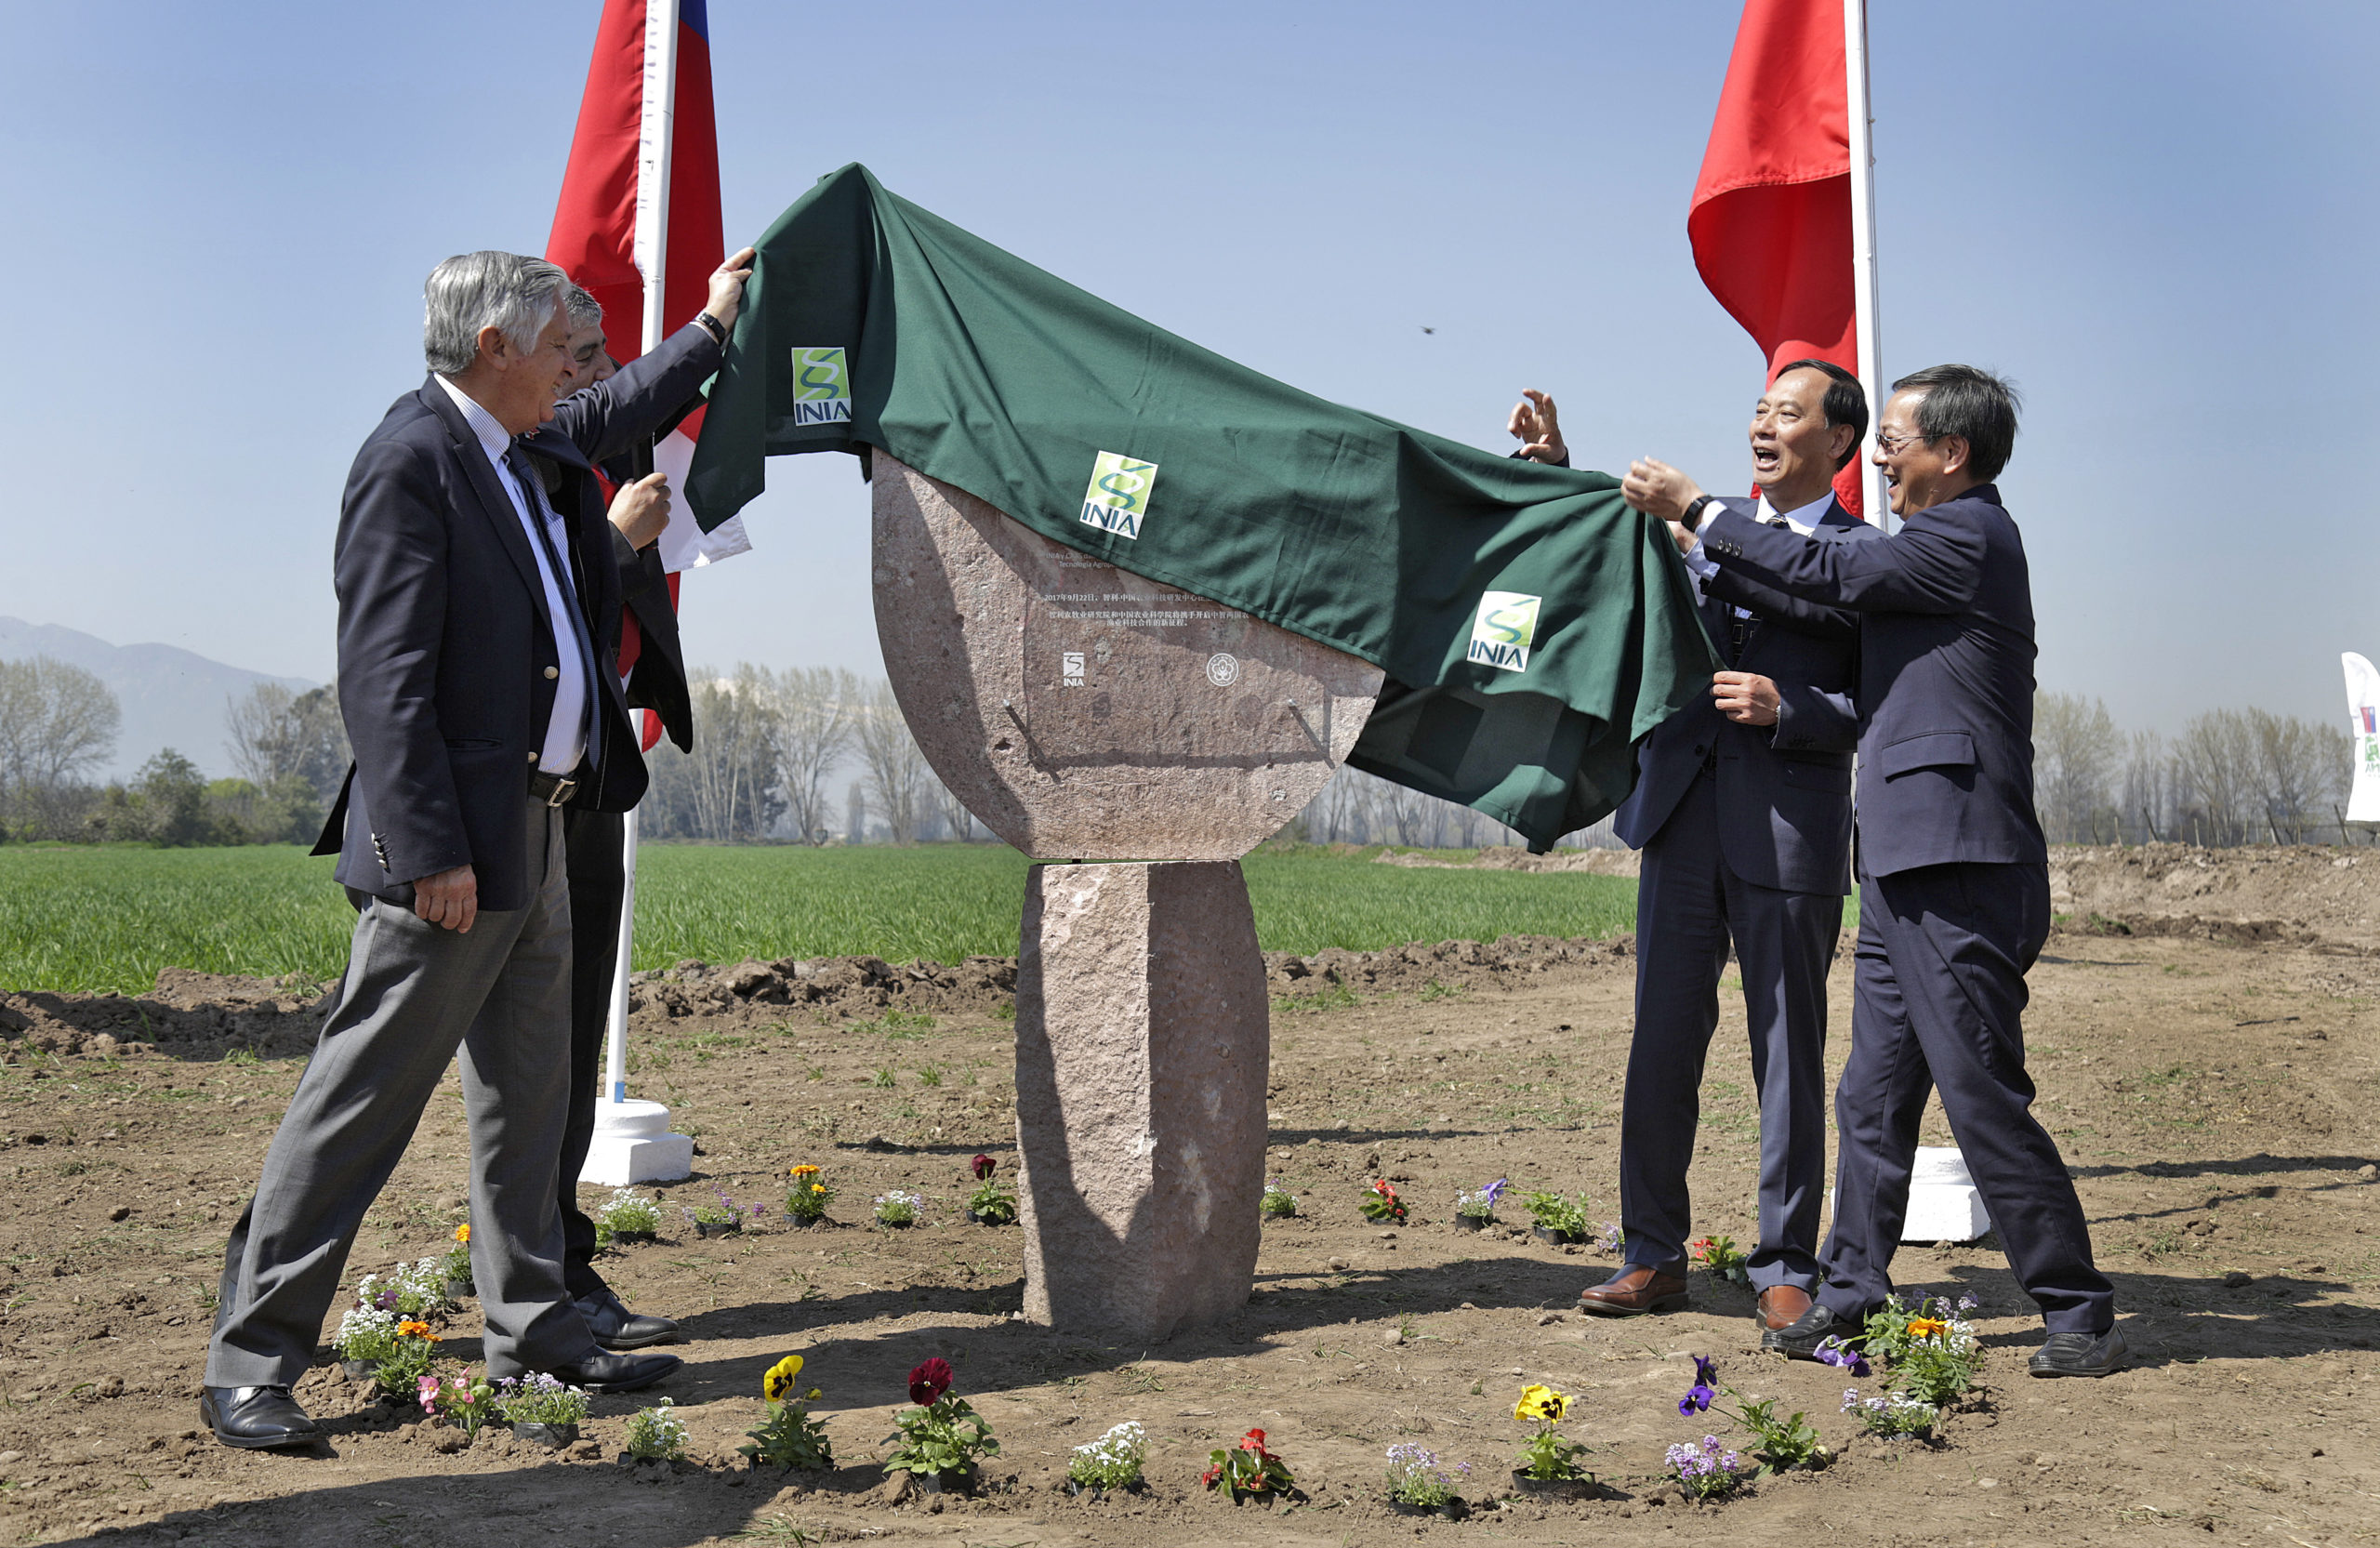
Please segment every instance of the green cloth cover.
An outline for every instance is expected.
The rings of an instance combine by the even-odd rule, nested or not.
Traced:
[[[1623,505],[1613,477],[1505,457],[1306,394],[1151,325],[889,192],[855,164],[823,179],[768,229],[707,411],[685,493],[702,525],[714,528],[762,491],[766,455],[875,448],[986,502],[1048,537],[1143,576],[1255,615],[1379,666],[1390,681],[1349,761],[1373,774],[1473,807],[1519,831],[1535,851],[1608,814],[1633,786],[1633,743],[1701,693],[1716,665],[1675,548],[1659,528]]]

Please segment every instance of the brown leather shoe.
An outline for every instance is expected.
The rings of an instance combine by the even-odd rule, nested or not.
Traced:
[[[1579,1303],[1581,1312],[1606,1316],[1630,1316],[1683,1310],[1688,1305],[1687,1284],[1682,1276],[1664,1273],[1646,1264],[1627,1264],[1608,1281],[1581,1291]]]
[[[1778,1285],[1762,1290],[1757,1297],[1753,1321],[1765,1332],[1780,1331],[1797,1321],[1811,1306],[1814,1298],[1806,1291],[1795,1286]]]

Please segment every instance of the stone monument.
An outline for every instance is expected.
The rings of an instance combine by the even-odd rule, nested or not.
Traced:
[[[1339,768],[1368,715],[1382,679],[1378,668],[1242,613],[1141,577],[1044,537],[976,498],[878,453],[873,456],[874,602],[886,668],[906,719],[935,774],[988,829],[1037,860],[1027,876],[1017,990],[1017,1115],[1028,1318],[1054,1328],[1154,1341],[1236,1310],[1252,1291],[1263,1172],[1269,1045],[1268,997],[1239,857],[1295,816]]]

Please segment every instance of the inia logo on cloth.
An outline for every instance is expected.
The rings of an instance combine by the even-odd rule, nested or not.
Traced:
[[[1541,600],[1539,596],[1489,590],[1482,596],[1466,657],[1469,662],[1515,671],[1527,669]]]
[[[1097,455],[1092,476],[1080,511],[1079,522],[1136,541],[1153,488],[1157,465],[1102,450]]]
[[[839,347],[792,347],[793,422],[798,425],[848,422],[851,417],[849,381],[845,349]]]

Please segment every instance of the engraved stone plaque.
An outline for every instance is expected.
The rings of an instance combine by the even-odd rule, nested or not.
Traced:
[[[1242,613],[1134,576],[1043,537],[972,496],[930,479],[879,451],[874,457],[874,586],[879,637],[892,687],[923,752],[940,778],[992,832],[1036,857],[1085,859],[1236,859],[1281,827],[1320,791],[1355,740],[1382,679],[1378,668]]]

